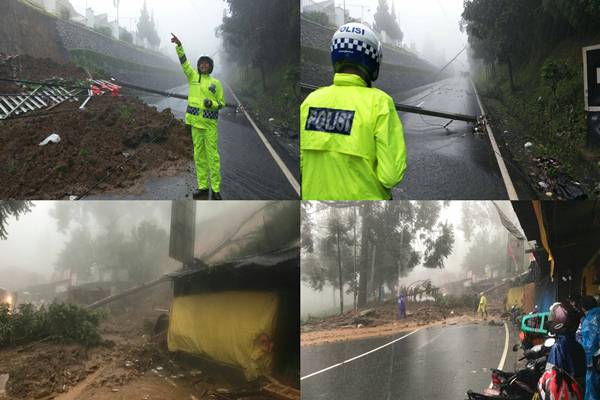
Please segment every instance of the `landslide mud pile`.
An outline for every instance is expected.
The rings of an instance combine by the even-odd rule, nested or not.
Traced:
[[[113,97],[109,96],[93,97],[84,110],[78,109],[86,97],[80,96],[77,101],[65,102],[51,110],[39,110],[0,122],[0,157],[3,161],[0,167],[0,198],[46,199],[63,199],[75,196],[104,193],[113,189],[134,187],[142,179],[163,174],[186,170],[188,162],[192,159],[191,137],[184,123],[174,118],[169,108],[160,112],[132,96]],[[0,78],[14,78],[40,81],[56,77],[75,79],[88,79],[85,71],[73,65],[61,65],[49,60],[37,60],[24,55],[8,60],[0,61]],[[60,136],[60,142],[42,146],[38,145],[52,134]],[[0,87],[0,94],[22,89],[12,83]]]

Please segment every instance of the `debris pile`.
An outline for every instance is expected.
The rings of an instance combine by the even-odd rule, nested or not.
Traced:
[[[371,308],[358,312],[351,310],[339,315],[323,318],[318,318],[310,317],[302,327],[302,332],[308,332],[340,328],[361,327],[374,327],[383,325],[398,321],[398,307],[395,298],[374,306]],[[401,322],[407,325],[425,325],[444,320],[451,317],[475,312],[472,308],[462,307],[451,309],[437,305],[434,302],[428,301],[422,302],[407,302],[407,317]]]
[[[49,112],[31,112],[18,118],[0,121],[0,157],[3,161],[0,171],[0,198],[47,199],[59,199],[78,198],[85,195],[103,193],[119,188],[129,188],[134,192],[145,179],[165,175],[171,175],[187,171],[192,157],[191,137],[183,121],[175,119],[170,109],[159,112],[133,96],[107,97],[92,97],[84,110],[79,110],[80,102],[64,102]],[[9,64],[11,71],[16,69],[16,77],[42,80],[55,76],[86,79],[85,72],[70,65],[62,66],[49,60],[38,60],[25,56],[18,56],[18,64],[13,60],[0,65],[0,78],[4,77]],[[53,134],[60,136],[60,142],[39,146],[46,138]]]

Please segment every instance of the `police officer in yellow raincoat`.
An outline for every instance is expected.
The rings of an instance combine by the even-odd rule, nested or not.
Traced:
[[[310,94],[301,106],[301,152],[302,198],[306,200],[391,200],[391,191],[403,178],[406,167],[406,150],[402,125],[391,97],[382,91],[370,86],[377,79],[382,56],[382,46],[375,33],[364,24],[350,23],[339,28],[332,38],[331,53],[335,73],[332,86],[321,88]]]
[[[176,50],[189,84],[188,103],[185,120],[187,125],[191,125],[198,187],[193,196],[195,200],[209,195],[208,180],[209,172],[212,191],[212,199],[221,201],[220,188],[221,183],[220,166],[220,157],[218,149],[218,133],[217,129],[219,112],[225,105],[223,90],[220,81],[210,76],[214,67],[214,61],[208,56],[200,57],[197,64],[197,70],[193,69],[187,59],[180,40],[173,33],[171,41],[177,45]]]
[[[483,317],[486,321],[488,316],[487,305],[488,307],[487,299],[484,294],[484,292],[480,293],[480,301],[478,307],[478,311],[477,309],[478,314],[481,313],[482,319]]]

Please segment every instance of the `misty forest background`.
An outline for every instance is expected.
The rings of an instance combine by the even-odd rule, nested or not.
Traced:
[[[327,286],[333,287],[338,293],[342,290],[352,295],[354,307],[363,307],[372,299],[382,302],[384,289],[389,293],[406,292],[406,287],[398,287],[398,279],[407,276],[418,266],[431,269],[444,269],[448,258],[458,246],[467,248],[460,270],[465,277],[468,270],[482,277],[488,268],[499,270],[506,267],[507,232],[500,221],[497,210],[492,202],[465,202],[461,204],[460,222],[457,227],[444,220],[441,212],[450,205],[446,202],[305,202],[302,206],[301,244],[302,248],[302,281],[315,291],[320,292]],[[422,284],[419,289],[428,295],[438,295],[437,289],[429,281]],[[340,313],[344,308],[344,296],[338,296]]]
[[[237,68],[228,70],[234,77],[233,83],[248,106],[261,117],[272,117],[284,123],[284,128],[296,130],[299,123],[298,111],[300,96],[297,84],[300,76],[299,70],[300,52],[299,48],[300,26],[299,18],[300,12],[299,1],[288,0],[284,1],[256,0],[250,2],[245,0],[226,0],[230,14],[223,17],[223,23],[217,30],[217,36],[223,39],[224,47],[228,60],[235,64]]]

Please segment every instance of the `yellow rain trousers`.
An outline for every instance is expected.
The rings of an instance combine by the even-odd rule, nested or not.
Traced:
[[[198,189],[208,189],[208,173],[210,172],[212,191],[220,192],[221,177],[220,172],[220,157],[218,149],[218,120],[219,110],[226,106],[221,82],[207,74],[200,74],[196,69],[192,68],[186,56],[182,46],[177,46],[176,50],[189,84],[188,104],[185,119],[186,124],[192,126],[192,137],[194,145],[194,156],[198,185]],[[205,98],[212,101],[212,107],[206,107],[204,103]]]
[[[379,89],[369,88],[365,81],[357,75],[340,73],[334,75],[333,85],[316,90],[308,96],[301,106],[301,152],[302,198],[306,200],[391,200],[391,191],[403,178],[406,167],[406,149],[402,125],[391,97]]]

